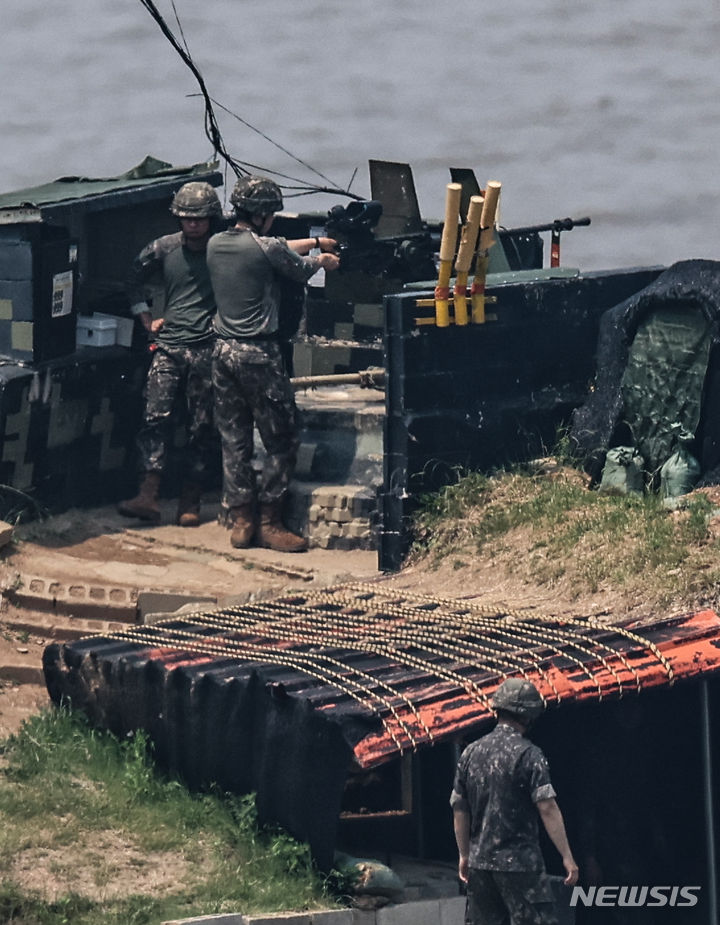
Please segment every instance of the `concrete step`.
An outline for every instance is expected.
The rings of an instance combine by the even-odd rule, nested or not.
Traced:
[[[383,391],[356,387],[339,388],[323,388],[296,392],[296,400],[300,414],[301,432],[301,445],[295,473],[295,479],[317,482],[363,484],[367,487],[373,487],[382,481],[383,435],[385,411]]]

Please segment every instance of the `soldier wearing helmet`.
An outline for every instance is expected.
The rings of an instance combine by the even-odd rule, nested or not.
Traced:
[[[137,497],[119,503],[118,509],[123,515],[153,522],[160,520],[159,489],[169,447],[171,421],[175,404],[182,398],[186,404],[188,437],[184,455],[184,473],[176,520],[182,527],[199,525],[202,487],[206,479],[213,447],[213,417],[211,373],[215,303],[206,262],[206,250],[211,234],[219,228],[222,215],[221,203],[214,188],[205,181],[191,181],[180,187],[173,197],[169,211],[179,219],[181,231],[157,239],[148,244],[134,261],[129,286],[133,311],[154,338],[156,347],[147,377],[144,421],[137,442],[142,477]],[[147,299],[152,295],[160,298],[162,316],[154,318]]]
[[[538,817],[561,856],[566,873],[565,884],[572,885],[577,882],[578,868],[571,851],[543,752],[525,737],[527,730],[544,711],[544,702],[537,688],[527,680],[512,677],[499,686],[491,700],[499,721],[493,730],[467,747],[460,756],[450,802],[453,809],[455,835],[459,853],[459,878],[467,884],[468,907],[466,919],[472,925],[550,925],[557,921],[550,883],[546,874],[538,837]]]
[[[333,253],[336,242],[329,238],[312,238],[289,241],[268,235],[276,212],[283,208],[282,193],[275,182],[265,177],[253,176],[238,179],[230,198],[236,212],[236,225],[213,238],[208,247],[208,264],[217,306],[215,329],[217,336],[213,364],[216,421],[221,438],[223,454],[223,503],[232,530],[231,545],[244,549],[252,543],[284,552],[300,552],[307,548],[306,540],[288,530],[282,522],[282,506],[295,465],[298,446],[297,417],[294,395],[284,363],[279,335],[282,280],[303,284],[319,269],[336,270],[340,259]],[[258,430],[266,451],[266,460],[258,486],[252,465],[254,424]],[[316,256],[307,256],[313,247],[322,251]]]

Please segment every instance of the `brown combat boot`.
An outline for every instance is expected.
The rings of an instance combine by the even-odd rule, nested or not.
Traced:
[[[184,481],[182,487],[178,503],[177,518],[177,523],[184,527],[195,527],[200,525],[200,512],[201,488],[198,483],[190,481]]]
[[[157,472],[147,472],[144,477],[136,497],[119,503],[117,508],[120,514],[129,517],[136,517],[144,520],[156,522],[160,520],[160,510],[158,498],[161,475]]]
[[[229,515],[229,522],[232,527],[232,531],[230,540],[233,547],[238,548],[247,548],[251,545],[255,532],[256,527],[255,523],[254,504],[252,502],[245,504],[230,508]]]
[[[281,500],[261,504],[257,541],[257,545],[266,548],[281,552],[298,552],[307,551],[308,543],[306,539],[288,530],[283,524],[281,518]]]

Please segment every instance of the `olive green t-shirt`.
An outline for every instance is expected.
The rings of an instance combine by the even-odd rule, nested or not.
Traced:
[[[260,236],[248,230],[233,228],[213,236],[208,244],[207,261],[217,306],[214,328],[218,336],[227,339],[244,339],[276,335],[278,328],[282,276],[302,284],[316,272],[320,265],[316,257],[301,257],[289,248],[285,240],[280,238]]]
[[[206,250],[196,251],[185,246],[182,232],[158,238],[147,246],[134,261],[130,284],[131,297],[136,301],[145,298],[146,287],[154,284],[164,290],[165,305],[163,315],[163,325],[156,335],[158,342],[174,346],[180,346],[205,342],[214,336],[213,323],[216,307],[206,259]]]

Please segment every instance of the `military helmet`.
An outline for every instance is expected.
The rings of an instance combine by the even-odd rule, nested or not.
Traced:
[[[277,212],[283,208],[282,193],[279,186],[272,180],[261,176],[240,177],[236,182],[230,198],[231,203],[237,208],[251,214],[265,215]]]
[[[529,681],[518,678],[510,678],[503,682],[494,693],[492,700],[493,707],[511,714],[524,724],[528,725],[535,721],[543,712],[545,708],[545,703],[536,687]]]
[[[206,218],[222,216],[222,207],[216,191],[209,183],[201,181],[193,181],[185,184],[175,193],[169,210],[179,218]]]

